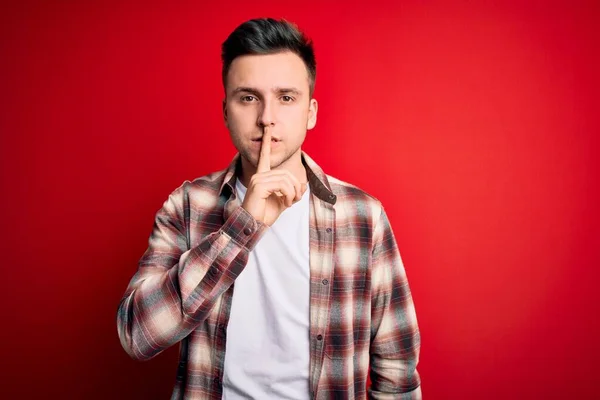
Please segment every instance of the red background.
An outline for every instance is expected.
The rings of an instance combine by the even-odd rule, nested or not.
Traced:
[[[426,399],[599,399],[597,384],[600,330],[597,294],[600,275],[599,188],[599,3],[472,3],[390,2],[216,2],[211,5],[62,1],[3,5],[0,11],[0,91],[2,254],[2,327],[1,332],[2,398],[168,399],[174,381],[177,354],[174,347],[147,363],[131,361],[119,345],[114,318],[119,300],[145,249],[155,213],[171,191],[187,180],[225,167],[235,153],[221,118],[220,43],[245,19],[262,16],[285,17],[299,24],[315,41],[318,64],[316,94],[321,106],[317,128],[309,134],[304,149],[330,174],[358,185],[384,202],[406,265],[417,308],[423,343],[420,367]]]

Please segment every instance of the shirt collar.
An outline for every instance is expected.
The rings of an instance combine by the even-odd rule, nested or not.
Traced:
[[[336,196],[332,191],[326,175],[316,162],[303,151],[301,151],[302,162],[306,169],[308,180],[312,193],[322,200],[333,205],[337,200]],[[241,166],[241,157],[239,153],[237,153],[226,170],[224,179],[218,194],[222,194],[224,190],[227,186],[232,194],[235,187],[238,172],[240,172]]]

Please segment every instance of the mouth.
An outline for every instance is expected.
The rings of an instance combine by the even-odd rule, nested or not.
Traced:
[[[272,136],[271,141],[272,143],[276,143],[280,141],[280,139],[273,137]],[[263,137],[259,138],[252,139],[253,142],[262,142],[262,138]]]

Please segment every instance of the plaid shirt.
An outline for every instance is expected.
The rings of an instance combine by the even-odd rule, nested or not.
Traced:
[[[420,337],[413,303],[402,261],[387,216],[380,202],[356,187],[327,175],[304,151],[302,157],[311,188],[310,205],[310,350],[309,385],[311,399],[421,399],[420,379],[416,367],[419,355]],[[171,194],[157,214],[148,247],[119,305],[117,316],[118,333],[123,347],[133,359],[148,360],[174,344],[180,343],[180,359],[172,399],[221,399],[226,336],[235,279],[245,267],[250,253],[268,226],[258,222],[241,207],[234,190],[236,176],[240,166],[238,153],[227,169],[185,182]],[[367,376],[370,370],[371,387],[367,388]]]

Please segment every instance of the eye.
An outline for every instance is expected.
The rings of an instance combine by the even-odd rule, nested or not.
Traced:
[[[294,100],[294,98],[288,95],[285,95],[281,97],[281,100],[286,103],[293,102]]]
[[[252,102],[258,99],[255,97],[251,95],[245,95],[240,98],[241,101],[247,103]]]

